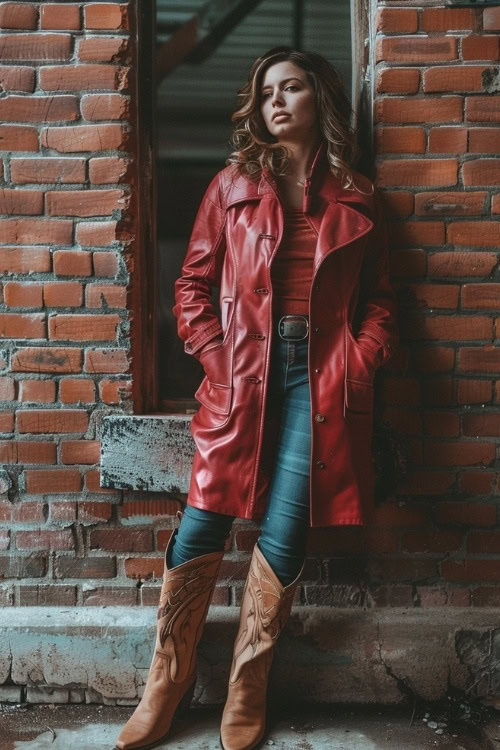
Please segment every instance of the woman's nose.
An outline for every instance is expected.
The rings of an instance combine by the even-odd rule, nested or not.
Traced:
[[[272,98],[272,102],[273,106],[276,106],[282,104],[283,102],[282,92],[278,89],[273,93]]]

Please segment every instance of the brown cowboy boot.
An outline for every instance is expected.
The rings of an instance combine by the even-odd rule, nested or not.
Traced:
[[[173,544],[175,530],[166,549],[164,574],[157,617],[157,634],[154,654],[143,697],[120,734],[116,744],[116,750],[143,750],[154,747],[163,740],[169,731],[174,714],[178,708],[189,705],[195,687],[196,671],[196,648],[201,636],[224,552],[217,552],[203,555],[174,568],[168,568],[169,553]]]
[[[264,736],[265,726],[267,681],[275,644],[289,616],[297,584],[302,571],[292,583],[283,587],[259,548],[255,545],[241,605],[239,630],[236,637],[230,674],[228,695],[222,718],[220,743],[223,750],[252,750]]]

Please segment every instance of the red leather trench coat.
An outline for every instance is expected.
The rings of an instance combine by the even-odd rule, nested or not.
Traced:
[[[272,324],[273,295],[270,268],[283,234],[283,212],[273,175],[264,170],[258,179],[251,179],[234,164],[219,172],[208,187],[196,217],[181,276],[176,283],[174,312],[185,351],[199,357],[206,374],[195,396],[202,405],[191,421],[196,448],[187,503],[201,508],[248,519],[260,519],[265,513],[271,468],[271,444],[266,443],[266,399],[271,349],[276,333]],[[385,228],[378,199],[369,180],[355,173],[355,181],[362,191],[344,189],[328,169],[323,145],[316,154],[310,181],[305,182],[304,207],[317,234],[313,278],[309,303],[309,364],[312,438],[310,484],[311,495],[310,526],[366,523],[373,503],[373,466],[371,450],[374,372],[389,358],[396,343],[395,299],[389,278]],[[216,313],[211,298],[213,287],[219,288],[220,316]]]

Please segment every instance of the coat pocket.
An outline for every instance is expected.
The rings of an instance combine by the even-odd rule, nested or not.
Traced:
[[[195,398],[202,404],[214,412],[223,415],[229,414],[231,405],[232,391],[232,345],[231,338],[226,338],[221,344],[210,347],[202,353],[199,358],[206,375],[195,394]]]
[[[350,379],[346,379],[345,384],[345,403],[346,413],[365,415],[371,415],[373,410],[374,392],[373,385],[370,383]]]

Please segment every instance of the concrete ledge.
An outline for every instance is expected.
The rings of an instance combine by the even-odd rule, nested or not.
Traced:
[[[330,608],[296,607],[278,645],[270,683],[284,698],[295,699],[307,694],[309,701],[347,703],[354,702],[396,704],[413,695],[430,701],[441,699],[452,688],[462,691],[477,683],[468,696],[500,693],[500,632],[497,609],[438,609],[416,610],[396,609],[372,611],[336,610]],[[150,608],[84,608],[66,609],[34,607],[0,610],[0,701],[79,702],[133,705],[139,699],[149,668],[155,631],[155,610]],[[236,608],[212,607],[199,651],[197,690],[194,699],[203,704],[221,703],[225,697],[232,648],[239,612]]]

